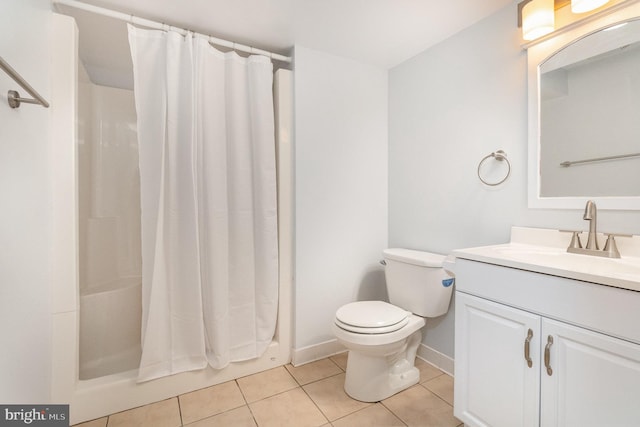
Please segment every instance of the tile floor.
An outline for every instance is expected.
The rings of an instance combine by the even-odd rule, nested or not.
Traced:
[[[434,427],[456,427],[463,424],[453,416],[453,378],[418,358],[415,362],[421,373],[420,383],[379,403],[364,403],[349,398],[343,390],[347,355],[344,353],[298,367],[287,365],[148,405],[118,413],[99,419],[76,425],[80,427],[220,427],[226,426],[239,427],[302,427],[323,426],[346,427],[394,427],[399,426]]]

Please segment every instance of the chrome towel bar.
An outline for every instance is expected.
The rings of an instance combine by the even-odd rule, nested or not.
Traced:
[[[568,167],[572,166],[570,165],[596,162],[612,160],[640,157],[640,153],[630,153],[632,154],[619,155],[609,156],[597,158],[588,159],[575,161],[565,161],[559,164],[561,165],[559,166]]]
[[[8,103],[11,108],[18,108],[21,103],[38,104],[48,108],[49,104],[24,78],[1,57],[0,58],[0,66],[11,78],[35,99],[27,98],[22,98],[18,92],[14,90],[9,90],[7,95]]]

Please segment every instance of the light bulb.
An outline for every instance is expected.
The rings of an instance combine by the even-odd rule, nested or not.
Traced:
[[[522,13],[522,22],[523,40],[534,40],[554,31],[554,21],[555,15],[554,4],[554,0],[533,0],[523,6]]]
[[[571,0],[571,11],[574,13],[584,13],[598,8],[609,2],[609,0]]]

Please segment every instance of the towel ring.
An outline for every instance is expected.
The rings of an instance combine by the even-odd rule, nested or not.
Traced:
[[[478,176],[482,183],[489,186],[496,186],[501,184],[507,180],[510,175],[511,170],[511,166],[506,154],[503,150],[498,150],[491,153],[483,158],[480,162],[478,166],[477,172]],[[492,157],[499,161],[506,161],[508,169],[506,174],[504,178],[497,182],[488,182],[481,177],[480,170],[484,162],[488,159]]]

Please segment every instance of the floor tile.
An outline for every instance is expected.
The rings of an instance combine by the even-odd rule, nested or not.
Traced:
[[[444,374],[426,382],[420,384],[425,387],[429,390],[434,393],[442,399],[446,401],[449,405],[453,405],[454,387],[453,378],[446,374]]]
[[[152,404],[73,426],[81,427],[179,427],[184,423],[185,427],[333,427],[394,427],[399,426],[431,427],[459,427],[464,425],[453,416],[453,378],[420,359],[416,359],[416,366],[422,375],[419,384],[376,404],[360,402],[349,397],[344,390],[344,380],[348,354],[346,352],[296,368],[290,365],[276,368]]]
[[[404,427],[405,424],[380,403],[368,407],[332,422],[333,427]]]
[[[346,371],[347,364],[348,358],[348,352],[344,352],[330,357],[331,360],[335,363],[344,371]]]
[[[443,372],[434,366],[429,363],[422,360],[417,357],[415,361],[415,365],[420,372],[420,383],[423,383],[432,379],[440,376],[444,374]]]
[[[409,426],[422,427],[455,427],[462,423],[453,416],[453,407],[420,385],[416,385],[408,389],[382,401],[383,405]]]
[[[257,425],[249,408],[245,405],[235,409],[207,418],[201,420],[191,424],[185,424],[185,427],[231,427],[229,426],[238,427],[256,427]]]
[[[334,376],[303,386],[303,388],[328,419],[332,421],[364,408],[371,405],[370,403],[361,402],[349,397],[344,390],[345,373]]]
[[[180,408],[182,416],[182,423],[187,424],[245,405],[246,403],[235,381],[228,382],[216,385],[179,396]]]
[[[104,417],[102,418],[74,425],[73,427],[106,427],[107,423],[108,417]]]
[[[162,401],[114,414],[108,417],[108,427],[176,427],[181,426],[180,411],[177,398],[173,398]]]
[[[317,427],[327,424],[327,420],[306,393],[301,388],[297,388],[250,404],[248,404],[259,427]]]
[[[247,402],[250,403],[295,388],[299,385],[283,366],[238,379],[237,382]]]
[[[296,367],[290,364],[285,366],[287,369],[300,385],[303,385],[332,376],[343,372],[342,369],[329,359],[325,358],[320,360]]]

